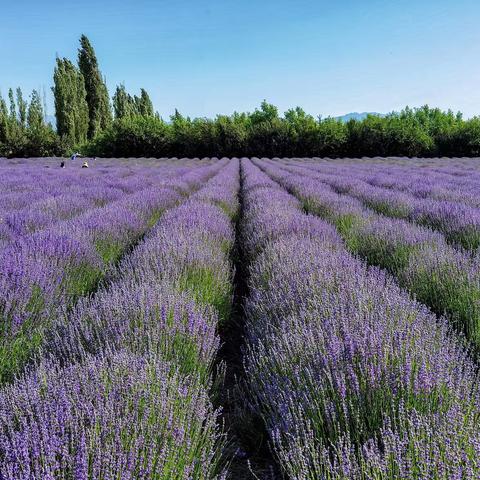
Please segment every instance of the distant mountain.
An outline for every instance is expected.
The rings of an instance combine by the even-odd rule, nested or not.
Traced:
[[[368,114],[369,115],[373,115],[383,117],[386,115],[381,113],[375,112],[362,112],[360,113],[356,112],[352,112],[341,116],[335,117],[336,119],[341,121],[343,122],[347,122],[352,119],[358,120],[362,120],[366,118]]]

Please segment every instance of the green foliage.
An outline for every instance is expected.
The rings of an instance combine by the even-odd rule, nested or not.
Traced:
[[[221,323],[227,321],[231,313],[231,305],[233,293],[231,287],[231,283],[220,275],[205,267],[201,267],[191,266],[184,274],[179,283],[179,289],[182,291],[187,291],[191,293],[197,302],[206,305],[211,305],[218,312]]]
[[[386,156],[390,155],[417,156],[428,156],[434,152],[434,139],[427,126],[423,126],[416,112],[407,108],[399,113],[392,113],[383,118],[378,116],[368,115],[366,119],[362,121],[350,120],[347,125],[349,132],[349,152],[354,156]]]
[[[104,273],[104,272],[87,264],[82,264],[69,271],[66,277],[67,278],[65,287],[68,294],[68,303],[72,304],[77,301],[81,297],[87,295],[95,290]]]
[[[31,96],[31,101],[28,107],[27,122],[29,128],[33,129],[37,129],[42,127],[44,123],[44,114],[41,99],[39,94],[37,90],[33,90]]]
[[[102,259],[103,263],[106,265],[115,263],[121,256],[124,251],[125,246],[118,242],[107,240],[98,240],[95,244],[96,250]]]
[[[113,105],[115,117],[116,119],[120,119],[128,117],[131,115],[131,103],[129,94],[126,91],[125,87],[122,83],[121,85],[116,87],[115,93],[113,97]]]
[[[115,117],[115,119],[121,119],[138,116],[147,117],[154,117],[155,114],[152,102],[146,90],[142,88],[140,97],[135,95],[132,97],[126,90],[125,86],[122,84],[117,86],[113,98],[113,102]]]
[[[242,114],[234,113],[232,116],[218,115],[214,122],[215,134],[216,142],[219,147],[216,156],[226,156],[230,157],[235,156],[241,156],[248,136],[245,122],[246,114]],[[221,145],[222,150],[219,149]]]
[[[146,117],[152,120],[141,120],[133,99],[121,85],[113,98],[117,119],[129,119],[129,121],[117,121],[106,131],[102,140],[90,146],[91,154],[113,156],[186,156],[191,157],[220,156],[308,156],[353,157],[387,155],[426,156],[452,154],[458,152],[463,155],[480,154],[480,118],[463,122],[461,115],[424,107],[414,110],[407,108],[399,113],[393,113],[383,117],[370,115],[363,121],[352,120],[345,123],[332,118],[316,119],[298,107],[287,111],[283,117],[279,116],[277,108],[265,101],[253,113],[235,113],[231,116],[219,115],[215,119],[199,118],[191,119],[176,111],[167,123],[156,117]]]
[[[8,92],[9,101],[10,105],[10,118],[13,122],[13,120],[17,120],[16,107],[15,103],[14,94],[12,88],[10,88]]]
[[[26,126],[27,116],[27,103],[23,98],[22,90],[19,86],[16,91],[17,98],[18,114],[18,120],[21,126],[24,127]]]
[[[89,127],[89,111],[86,99],[86,93],[84,79],[81,73],[73,64],[70,60],[57,58],[54,74],[54,86],[52,89],[54,94],[55,108],[58,135],[65,138],[72,145],[86,141]]]
[[[452,130],[444,143],[444,154],[454,156],[471,156],[473,157],[480,156],[480,117],[476,117],[464,122],[458,122]]]
[[[101,131],[108,127],[112,120],[112,116],[108,92],[105,82],[102,78],[95,52],[88,38],[82,34],[80,41],[81,46],[78,52],[78,66],[84,80],[86,93],[86,100],[88,107],[88,114],[89,118],[88,129],[88,139],[93,138]]]
[[[317,131],[315,147],[315,156],[325,156],[338,157],[344,152],[348,140],[346,125],[340,121],[328,117],[327,119],[319,121]]]
[[[288,143],[288,128],[286,124],[278,115],[278,111],[276,107],[263,101],[260,108],[256,110],[247,117],[248,147],[248,154],[254,156],[269,156],[275,151],[275,156],[285,156]]]
[[[225,156],[294,157],[433,156],[480,156],[480,117],[464,121],[461,114],[425,106],[416,109],[406,108],[400,112],[383,116],[370,115],[362,121],[354,120],[344,123],[333,118],[314,118],[299,107],[287,110],[282,117],[275,106],[265,101],[251,113],[234,113],[230,115],[219,115],[213,119],[187,117],[176,111],[167,122],[154,113],[153,105],[147,92],[141,88],[140,96],[128,94],[124,85],[117,86],[113,97],[114,121],[101,123],[97,114],[92,125],[91,106],[87,105],[88,94],[84,84],[84,75],[67,59],[57,59],[54,89],[58,136],[43,122],[43,112],[38,92],[33,92],[24,123],[22,119],[25,106],[20,92],[15,100],[14,90],[9,90],[9,106],[0,96],[0,156],[36,156],[60,154],[75,146],[81,146],[81,151],[94,156],[121,157],[163,157],[167,156],[186,157]],[[97,79],[103,87],[93,50],[85,43]]]
[[[424,265],[421,259],[425,252],[425,247],[413,253],[410,259],[410,265],[415,265],[404,275],[400,274],[400,283],[414,293],[417,300],[430,306],[432,310],[441,315],[447,315],[457,330],[464,333],[474,347],[477,356],[480,352],[480,290],[477,284],[470,280],[467,273],[439,255],[434,269],[429,265]]]
[[[138,111],[138,114],[145,117],[154,117],[154,111],[153,104],[149,96],[149,95],[145,89],[141,88],[141,94],[139,98],[135,97],[135,100],[139,99],[136,102]]]
[[[144,157],[157,156],[165,156],[171,152],[167,149],[169,144],[168,135],[168,127],[162,120],[155,117],[149,117],[133,116],[118,119],[114,121],[113,125],[86,146],[85,151],[89,154],[98,156],[117,157],[146,156]]]
[[[17,89],[17,104],[16,104],[12,88],[9,92],[10,109],[7,108],[7,104],[4,99],[0,96],[0,156],[21,157],[62,155],[65,150],[65,146],[60,138],[56,135],[51,126],[45,123],[44,118],[42,102],[38,91],[34,90],[31,95],[31,99],[30,104],[24,99],[20,89]],[[17,105],[18,103],[18,115],[17,112]]]
[[[0,151],[1,149],[1,145],[5,142],[7,138],[8,116],[8,112],[6,103],[2,96],[0,94]]]
[[[285,118],[289,131],[289,135],[290,155],[301,156],[340,156],[345,149],[347,138],[347,128],[345,124],[340,121],[330,118],[316,120],[313,116],[307,114],[299,107],[285,111]]]
[[[89,155],[114,157],[163,156],[190,157],[221,156],[296,157],[429,156],[480,156],[480,117],[464,121],[461,114],[425,106],[414,109],[407,107],[400,112],[382,116],[370,115],[362,121],[350,120],[347,124],[333,118],[316,119],[299,107],[287,110],[283,117],[279,115],[278,108],[265,100],[251,113],[234,113],[230,115],[218,115],[215,119],[186,117],[176,110],[168,122],[163,121],[154,110],[149,94],[142,88],[139,96],[129,94],[123,84],[117,86],[113,98],[114,119],[113,123],[107,88],[100,72],[95,52],[88,38],[82,34],[78,54],[78,70],[69,59],[57,58],[53,88],[57,126],[57,135],[43,121],[44,114],[38,92],[33,90],[30,105],[23,99],[21,88],[8,91],[9,105],[0,97],[0,156],[36,156],[65,154],[70,148],[79,147]]]
[[[26,365],[30,360],[40,349],[43,342],[43,334],[39,328],[34,328],[32,322],[26,322],[24,326],[13,338],[9,337],[0,341],[0,384],[4,384],[10,382],[18,375],[22,372]]]

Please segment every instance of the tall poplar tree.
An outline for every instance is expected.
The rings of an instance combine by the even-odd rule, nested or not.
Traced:
[[[153,117],[154,115],[154,110],[152,102],[146,90],[142,88],[141,87],[141,92],[139,104],[138,111],[139,114],[145,117]]]
[[[2,95],[0,93],[0,143],[4,143],[6,141],[7,137],[8,114],[8,110],[7,105]],[[0,147],[0,151],[1,153],[1,149]]]
[[[80,71],[84,78],[86,93],[86,100],[88,105],[89,117],[88,138],[92,138],[103,129],[110,125],[112,118],[107,87],[102,77],[100,72],[96,55],[92,45],[86,36],[82,35],[80,39],[80,47],[78,51],[78,64]]]
[[[31,96],[31,100],[28,108],[27,119],[28,127],[31,129],[38,129],[44,126],[44,113],[40,94],[37,90],[33,90]]]
[[[83,76],[71,61],[65,58],[61,59],[57,57],[54,75],[54,86],[53,88],[57,129],[59,135],[66,138],[71,144],[84,142],[87,138],[89,124],[88,107],[86,100],[86,93]]]
[[[27,102],[23,97],[22,91],[20,87],[19,86],[16,90],[17,101],[18,111],[18,120],[21,126],[24,127],[26,126],[27,116]]]
[[[16,107],[13,89],[9,88],[8,94],[9,100],[9,105],[10,119],[14,122],[17,118]]]
[[[113,102],[115,118],[122,118],[134,116],[152,117],[155,115],[152,102],[146,90],[141,87],[141,92],[140,97],[134,95],[133,97],[126,91],[125,86],[122,84],[116,87],[115,93],[113,97]]]
[[[129,98],[130,96],[126,91],[125,87],[122,83],[121,85],[117,85],[115,93],[113,97],[113,104],[115,116],[116,119],[119,119],[127,117],[131,115],[131,107]]]

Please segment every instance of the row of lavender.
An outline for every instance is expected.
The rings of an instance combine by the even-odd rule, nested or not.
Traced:
[[[479,477],[480,433],[478,427],[480,399],[475,368],[460,345],[450,333],[445,319],[438,320],[428,310],[411,299],[382,271],[366,266],[348,253],[333,227],[314,216],[302,213],[302,204],[247,160],[242,160],[244,195],[243,241],[249,261],[249,296],[246,306],[248,319],[247,328],[246,373],[253,399],[253,408],[266,422],[274,450],[283,469],[291,479],[413,479],[424,478],[447,479],[473,479]]]
[[[307,173],[294,167],[283,167],[268,161],[256,162],[267,172],[301,200],[304,208],[333,223],[338,229],[351,252],[358,254],[369,263],[389,270],[401,285],[438,314],[446,314],[458,331],[463,332],[477,350],[480,344],[480,257],[470,255],[460,249],[456,249],[447,244],[443,235],[429,228],[415,225],[405,220],[389,218],[375,213],[367,208],[357,199],[337,193],[328,185],[318,180],[311,172]]]
[[[35,478],[58,479],[208,479],[223,477],[220,455],[224,441],[218,420],[219,412],[213,408],[209,395],[212,385],[212,370],[219,344],[216,331],[219,322],[227,321],[232,294],[230,254],[234,241],[233,219],[238,212],[239,160],[231,160],[216,176],[179,206],[167,211],[151,232],[117,267],[112,282],[91,298],[82,300],[49,328],[42,362],[37,368],[0,392],[0,415],[2,426],[0,433],[0,478],[23,480]]]
[[[466,178],[447,175],[440,177],[432,169],[423,169],[420,175],[410,168],[401,170],[371,165],[351,166],[333,165],[328,168],[308,162],[294,162],[305,174],[312,175],[318,180],[328,184],[338,193],[348,195],[358,199],[367,207],[387,216],[406,219],[414,223],[438,230],[445,235],[447,241],[455,246],[464,248],[475,253],[480,244],[480,178],[475,179],[470,176]]]
[[[447,164],[441,168],[436,168],[432,166],[410,164],[401,166],[391,164],[385,161],[379,163],[344,161],[326,163],[295,159],[286,162],[307,166],[321,173],[333,173],[360,178],[370,184],[382,187],[386,187],[409,193],[419,198],[427,198],[441,200],[455,201],[476,207],[480,206],[478,195],[480,184],[480,174],[477,170],[472,168],[465,170],[458,167],[456,163],[449,160]]]
[[[480,180],[474,181],[470,191],[466,189],[465,185],[454,182],[449,182],[443,187],[448,191],[450,199],[424,198],[418,196],[418,191],[414,193],[385,186],[373,185],[367,181],[368,175],[362,175],[355,167],[348,169],[333,166],[329,168],[297,163],[294,168],[301,170],[305,175],[312,175],[318,180],[330,185],[337,193],[350,195],[364,203],[368,207],[379,213],[396,218],[403,218],[417,224],[435,229],[444,234],[448,242],[462,247],[474,253],[480,245]],[[408,170],[398,174],[391,170],[387,170],[389,182],[401,184],[402,179],[409,175]],[[436,185],[441,184],[431,171],[424,176]],[[423,186],[428,190],[425,180]]]
[[[179,202],[190,191],[197,188],[224,164],[225,160],[214,164],[191,169],[179,176],[157,181],[150,187],[122,197],[105,206],[92,209],[73,219],[57,222],[51,227],[19,239],[0,252],[0,310],[1,322],[0,345],[0,382],[9,381],[18,372],[41,345],[43,340],[43,331],[51,319],[57,316],[59,310],[68,309],[81,297],[93,291],[120,257],[156,222],[163,211]]]
[[[112,167],[108,169],[101,167],[92,170],[66,169],[44,170],[30,166],[3,167],[0,171],[0,249],[22,236],[50,227],[58,221],[70,219],[96,207],[101,207],[126,195],[138,192],[152,186],[159,181],[186,173],[190,166],[171,163],[156,169],[138,169],[122,167]]]

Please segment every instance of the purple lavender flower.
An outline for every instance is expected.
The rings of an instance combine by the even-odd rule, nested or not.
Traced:
[[[475,462],[478,433],[475,423],[480,410],[480,399],[475,367],[469,359],[460,339],[454,338],[445,319],[438,319],[423,306],[411,299],[384,271],[369,267],[349,254],[342,246],[321,235],[311,237],[292,231],[290,235],[278,236],[273,226],[264,241],[265,246],[261,253],[250,250],[249,286],[250,292],[246,305],[248,347],[246,352],[245,369],[258,414],[263,417],[280,464],[291,478],[418,478],[418,471],[426,478],[438,472],[447,472],[442,478],[458,474],[460,467],[464,478],[476,478],[480,472]],[[270,212],[280,212],[281,217],[306,216],[295,205],[285,206],[280,194],[266,195],[249,187],[261,182],[265,174],[245,159],[242,163],[246,218],[243,230],[247,238],[265,229],[264,222]],[[455,452],[463,452],[461,465],[452,457],[436,456],[432,448],[441,448],[448,426],[442,421],[447,411],[457,428],[449,430]],[[297,184],[295,176],[278,173],[265,162],[256,162],[290,188]],[[364,228],[371,220],[367,217],[354,228]],[[425,241],[437,238],[426,233]],[[262,200],[263,209],[254,208]],[[272,193],[280,187],[271,185]],[[331,209],[333,219],[337,210]],[[332,227],[324,223],[326,231]]]

